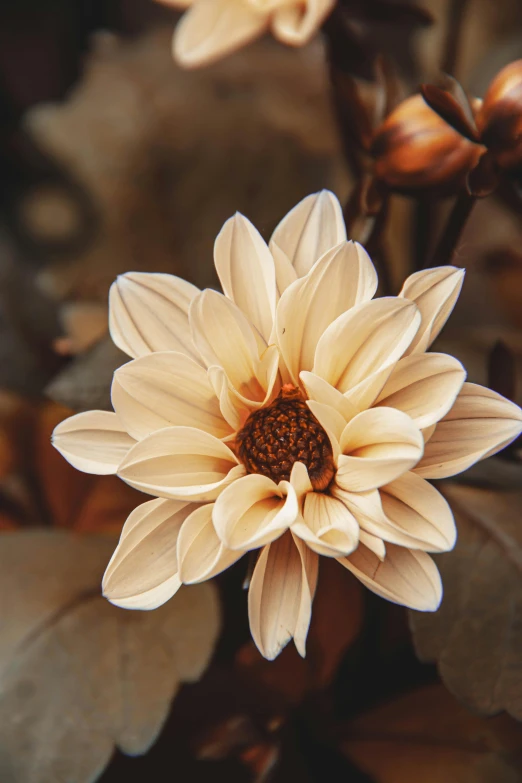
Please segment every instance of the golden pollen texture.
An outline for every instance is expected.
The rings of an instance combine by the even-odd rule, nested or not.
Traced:
[[[272,404],[251,413],[237,436],[238,453],[248,472],[265,475],[275,481],[289,480],[293,464],[301,461],[307,467],[310,480],[315,491],[321,491],[327,488],[335,473],[332,449],[328,435],[306,405],[298,389],[287,383]]]

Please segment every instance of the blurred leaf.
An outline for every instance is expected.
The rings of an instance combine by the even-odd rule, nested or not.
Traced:
[[[473,716],[462,707],[439,685],[433,685],[400,697],[396,700],[364,714],[345,727],[342,745],[344,752],[378,783],[516,783],[521,780],[522,767],[520,752],[522,737],[522,728],[505,715],[486,720]]]
[[[522,491],[498,491],[445,483],[443,491],[455,513],[459,534],[455,551],[436,557],[444,585],[444,598],[441,608],[434,614],[410,612],[410,619],[417,653],[422,661],[436,661],[442,679],[450,691],[475,710],[487,716],[505,710],[522,721],[522,528],[520,521]],[[518,488],[522,486],[522,474],[519,468]]]
[[[33,531],[3,536],[0,541],[0,587],[2,624],[0,635],[0,776],[2,783],[81,783],[94,780],[108,763],[115,745],[128,754],[143,754],[155,740],[167,716],[172,698],[182,682],[197,681],[207,666],[218,633],[220,612],[214,589],[209,583],[182,589],[168,604],[152,612],[130,612],[112,606],[99,595],[100,578],[114,546],[110,540],[55,531]]]

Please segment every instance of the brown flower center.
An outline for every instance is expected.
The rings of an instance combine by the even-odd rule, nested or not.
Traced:
[[[266,407],[253,412],[248,418],[237,436],[238,453],[249,473],[262,474],[276,481],[289,480],[293,464],[298,461],[305,464],[313,487],[317,492],[326,489],[332,480],[335,471],[331,444],[327,434],[301,397],[299,389],[287,383],[273,402]]]

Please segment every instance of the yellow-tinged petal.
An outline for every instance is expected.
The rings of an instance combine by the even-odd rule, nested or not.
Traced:
[[[255,567],[250,585],[248,600],[250,626],[253,639],[262,655],[272,661],[293,637],[299,654],[304,657],[306,640],[311,617],[312,602],[317,582],[318,566],[318,556],[289,531],[280,538],[263,548]]]
[[[441,419],[452,407],[465,380],[466,373],[459,360],[444,354],[431,353],[427,354],[414,354],[400,360],[393,370],[377,399],[374,405],[395,408],[408,414],[420,428],[429,427]]]
[[[306,275],[315,263],[329,250],[346,240],[346,231],[341,207],[336,196],[329,191],[324,190],[305,198],[290,211],[277,226],[270,240],[270,248],[274,244],[282,251],[292,264],[298,277]]]
[[[334,6],[336,0],[306,0],[304,7],[300,3],[284,4],[274,12],[271,25],[274,36],[283,43],[293,46],[301,46],[307,43],[317,31]]]
[[[224,443],[208,433],[195,428],[178,426],[159,430],[136,444],[128,453],[120,465],[118,475],[127,483],[144,492],[161,497],[176,499],[190,499],[196,501],[205,501],[214,500],[226,486],[243,475],[245,470],[233,453]]]
[[[270,478],[256,474],[250,474],[235,482],[224,490],[214,505],[213,522],[218,536],[225,546],[231,549],[244,551],[260,547],[280,537],[297,518],[299,511],[296,493],[290,482],[283,481],[276,485]]]
[[[316,350],[313,371],[343,393],[348,391],[369,377],[380,374],[382,368],[391,368],[401,357],[413,339],[420,324],[420,313],[413,303],[394,297],[387,297],[366,302],[356,306],[336,319],[326,330],[319,341]],[[375,390],[375,397],[379,393],[387,378],[384,374]]]
[[[102,585],[104,596],[114,604],[125,608],[140,609],[154,609],[167,601],[177,590],[181,584],[178,574],[176,550],[179,531],[185,519],[198,505],[186,501],[164,500],[151,500],[137,507],[129,516],[123,528],[118,545],[106,569]]]
[[[278,297],[281,296],[288,286],[292,284],[297,278],[297,274],[291,262],[281,248],[273,241],[270,242],[270,250],[274,261],[276,278],[276,284]]]
[[[360,528],[359,531],[359,537],[360,543],[367,547],[371,552],[377,556],[379,560],[383,561],[386,554],[386,548],[383,540],[376,536],[375,536]]]
[[[435,611],[440,604],[442,597],[442,585],[438,569],[429,555],[424,552],[409,549],[391,544],[387,545],[385,558],[383,562],[364,545],[360,544],[356,551],[347,557],[339,559],[340,563],[349,570],[373,592],[389,601],[421,611]]]
[[[276,300],[276,285],[274,261],[266,243],[251,222],[241,214],[237,213],[234,217],[230,218],[224,225],[215,242],[214,251],[215,266],[224,292],[243,312],[268,343],[272,332]]]
[[[242,0],[197,0],[182,17],[175,31],[173,43],[173,56],[180,65],[186,68],[192,68],[210,64],[253,40],[264,32],[268,25],[268,16],[254,8]]]
[[[307,494],[304,500],[303,515],[292,525],[292,532],[303,540],[314,551],[318,554],[333,557],[338,557],[349,554],[355,550],[359,541],[359,527],[356,520],[344,504],[335,498],[321,493],[312,492]]]
[[[326,252],[305,277],[297,280],[286,289],[278,304],[276,318],[276,339],[294,385],[299,385],[299,374],[301,370],[310,371],[313,367],[316,346],[321,336],[332,322],[355,305],[371,299],[377,287],[377,276],[371,260],[365,250],[357,242],[345,242]]]
[[[207,504],[196,509],[185,521],[180,531],[177,543],[177,556],[180,580],[187,585],[207,580],[226,569],[238,560],[245,553],[241,551],[232,551],[226,548],[217,535],[212,522],[212,516],[213,504]]]
[[[109,297],[109,326],[111,337],[116,346],[133,358],[145,355],[155,351],[175,351],[184,353],[199,362],[198,353],[192,343],[188,321],[188,313],[191,300],[199,293],[199,289],[181,278],[171,275],[130,272],[118,277],[111,287]]]
[[[84,472],[100,475],[114,474],[128,452],[135,444],[135,440],[128,434],[123,425],[115,413],[104,411],[88,411],[70,417],[62,422],[55,428],[52,438],[53,445],[71,465]]]
[[[422,317],[422,322],[415,338],[406,353],[420,353],[426,351],[438,335],[445,324],[455,305],[461,290],[464,278],[465,270],[450,266],[443,266],[419,271],[407,278],[399,296],[415,302],[419,309]]]
[[[221,413],[218,400],[204,368],[185,355],[173,352],[158,352],[137,359],[124,365],[115,372],[112,387],[112,401],[115,411],[128,432],[135,438],[139,440],[160,429],[171,426],[189,426],[199,428],[219,438],[226,438],[234,432]]]
[[[391,408],[375,408],[359,414],[347,424],[341,437],[340,446],[342,454],[338,459],[338,468],[335,481],[340,488],[353,492],[362,492],[377,488],[392,481],[414,466],[422,456],[424,445],[422,434],[418,428],[406,414]]]
[[[415,469],[415,473],[422,477],[435,479],[448,477],[460,473],[478,461],[499,451],[513,441],[522,431],[522,411],[518,406],[495,392],[476,384],[465,383],[454,405],[447,415],[438,423],[434,432],[425,447],[423,458]]]

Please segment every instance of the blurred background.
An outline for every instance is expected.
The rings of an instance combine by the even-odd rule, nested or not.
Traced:
[[[184,72],[172,61],[171,40],[178,13],[152,0],[3,0],[0,12],[0,537],[0,783],[114,783],[121,780],[189,781],[304,781],[399,783],[515,783],[522,778],[522,664],[515,659],[522,623],[522,563],[520,445],[477,469],[447,492],[488,491],[488,504],[464,493],[467,520],[485,513],[501,525],[509,518],[509,538],[492,536],[496,559],[486,562],[488,600],[475,611],[456,572],[481,540],[474,527],[455,561],[440,559],[447,592],[476,624],[454,650],[441,626],[416,627],[405,611],[366,594],[345,574],[323,565],[306,663],[289,647],[273,665],[261,659],[249,639],[242,567],[218,578],[218,589],[194,594],[194,605],[159,611],[161,628],[125,618],[126,640],[117,659],[109,661],[116,631],[105,626],[123,610],[98,608],[95,619],[65,618],[85,595],[97,597],[98,578],[116,535],[140,494],[111,478],[78,475],[49,445],[50,432],[70,411],[108,407],[111,372],[126,359],[107,338],[107,293],[113,278],[125,271],[171,272],[202,286],[217,286],[212,260],[212,244],[224,221],[239,209],[267,238],[284,214],[305,195],[327,187],[344,203],[350,235],[367,244],[380,268],[385,293],[398,293],[404,276],[428,263],[457,193],[379,191],[374,209],[360,195],[374,164],[359,155],[358,112],[365,97],[375,109],[379,74],[386,87],[387,109],[447,72],[457,77],[469,94],[480,98],[498,69],[522,56],[522,3],[518,0],[343,0],[336,16],[310,45],[295,50],[265,38],[207,68]],[[520,183],[515,178],[475,205],[451,261],[467,270],[463,295],[437,346],[463,360],[471,379],[522,403],[522,205]],[[127,688],[116,717],[108,717],[116,680]],[[496,574],[505,572],[508,559],[514,579],[500,596]],[[481,650],[486,671],[469,674],[468,661]],[[39,537],[41,529],[60,531],[54,545]],[[506,652],[487,645],[506,633]],[[185,632],[193,645],[181,651],[175,645]],[[413,623],[419,662],[407,623]]]

